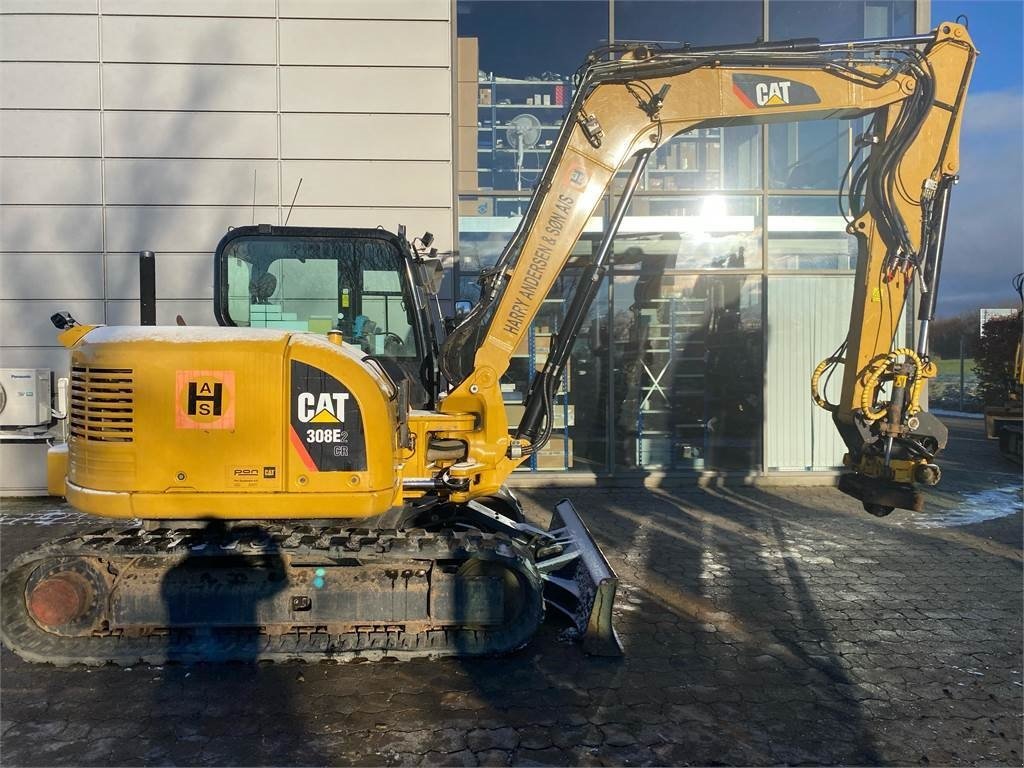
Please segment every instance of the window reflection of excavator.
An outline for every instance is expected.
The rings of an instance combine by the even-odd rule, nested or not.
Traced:
[[[814,400],[830,410],[849,450],[842,485],[875,514],[922,505],[916,485],[939,481],[934,456],[946,443],[946,429],[920,407],[921,386],[935,371],[928,357],[927,330],[934,305],[950,191],[957,175],[960,122],[975,50],[963,25],[945,23],[930,35],[826,44],[805,40],[728,47],[667,49],[618,45],[596,51],[577,74],[578,88],[542,179],[519,227],[482,286],[481,299],[434,357],[426,317],[429,262],[400,238],[379,230],[323,231],[247,227],[229,233],[217,251],[216,307],[221,324],[266,328],[145,328],[80,326],[65,313],[54,318],[71,353],[72,388],[67,451],[52,451],[53,480],[75,508],[95,515],[149,520],[143,528],[115,528],[49,544],[17,559],[2,581],[3,640],[24,657],[57,663],[156,660],[187,652],[194,628],[169,619],[164,603],[203,605],[205,655],[230,659],[236,632],[244,631],[248,658],[500,653],[520,647],[535,633],[547,604],[565,610],[594,652],[618,650],[610,619],[616,579],[569,501],[559,503],[548,531],[527,524],[503,485],[511,472],[545,443],[552,430],[552,401],[570,351],[604,275],[611,242],[651,152],[681,131],[730,125],[833,118],[871,118],[858,146],[871,152],[847,173],[849,228],[861,245],[848,339],[813,375]],[[580,279],[546,363],[530,386],[521,423],[509,433],[499,381],[614,175],[631,158],[632,168],[607,230]],[[346,343],[328,322],[360,298],[365,316],[410,330],[420,367],[396,368],[382,347],[371,353]],[[304,296],[250,304],[252,261],[243,245],[253,251],[279,244],[283,267],[308,276]],[[736,288],[725,279],[708,278],[705,292],[715,298],[708,338],[720,371],[737,364]],[[196,539],[188,522],[210,520],[264,520],[283,570],[261,571],[265,546],[258,538]],[[921,332],[914,350],[895,340],[910,282],[921,286]],[[229,608],[240,559],[254,562],[239,588],[261,597],[244,628]],[[829,367],[845,364],[841,398],[830,404],[818,395],[818,381]],[[338,240],[357,257],[360,281],[347,283],[339,271]],[[286,579],[283,589],[261,589],[260,579]],[[425,396],[410,401],[410,378],[417,378]],[[443,392],[432,372],[439,368],[450,385]]]
[[[616,336],[620,348],[616,350],[616,436],[622,461],[631,468],[653,463],[672,469],[747,469],[757,463],[761,415],[761,335],[759,279],[726,270],[741,270],[746,266],[744,245],[735,245],[707,262],[707,271],[697,275],[666,276],[676,253],[648,252],[632,244],[616,257],[616,265],[639,266],[628,311],[621,313]]]

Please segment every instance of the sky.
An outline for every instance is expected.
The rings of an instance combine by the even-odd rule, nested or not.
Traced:
[[[938,317],[945,317],[980,307],[1018,307],[1020,302],[1010,283],[1013,275],[1024,270],[1024,72],[1022,45],[1024,38],[1024,2],[1020,0],[932,0],[932,25],[967,14],[971,36],[980,53],[972,78],[962,127],[960,181],[953,191],[939,293]]]

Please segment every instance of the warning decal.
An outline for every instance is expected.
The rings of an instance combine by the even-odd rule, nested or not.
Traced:
[[[308,364],[293,360],[291,364],[290,425],[290,441],[309,471],[365,471],[367,467],[364,431],[358,403],[345,386],[331,375]]]
[[[176,371],[175,426],[180,429],[229,430],[235,429],[235,371],[196,370]]]

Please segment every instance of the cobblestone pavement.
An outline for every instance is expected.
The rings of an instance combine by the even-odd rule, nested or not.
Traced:
[[[623,660],[592,659],[558,638],[561,627],[551,619],[528,648],[505,659],[330,665],[213,666],[70,669],[30,666],[3,650],[1,759],[4,765],[257,765],[518,765],[829,764],[1022,764],[1022,580],[1020,475],[984,438],[977,423],[955,423],[944,483],[924,517],[900,512],[876,521],[832,488],[524,491],[523,495],[539,520],[562,494],[574,497],[623,581],[616,619],[627,652]],[[90,524],[50,501],[7,503],[2,521],[3,562],[42,540]]]

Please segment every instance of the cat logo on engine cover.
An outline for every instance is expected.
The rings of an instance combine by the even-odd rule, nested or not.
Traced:
[[[291,364],[290,423],[290,442],[308,471],[365,471],[367,467],[364,428],[358,403],[347,388],[338,380],[326,372],[305,363],[293,360]]]

